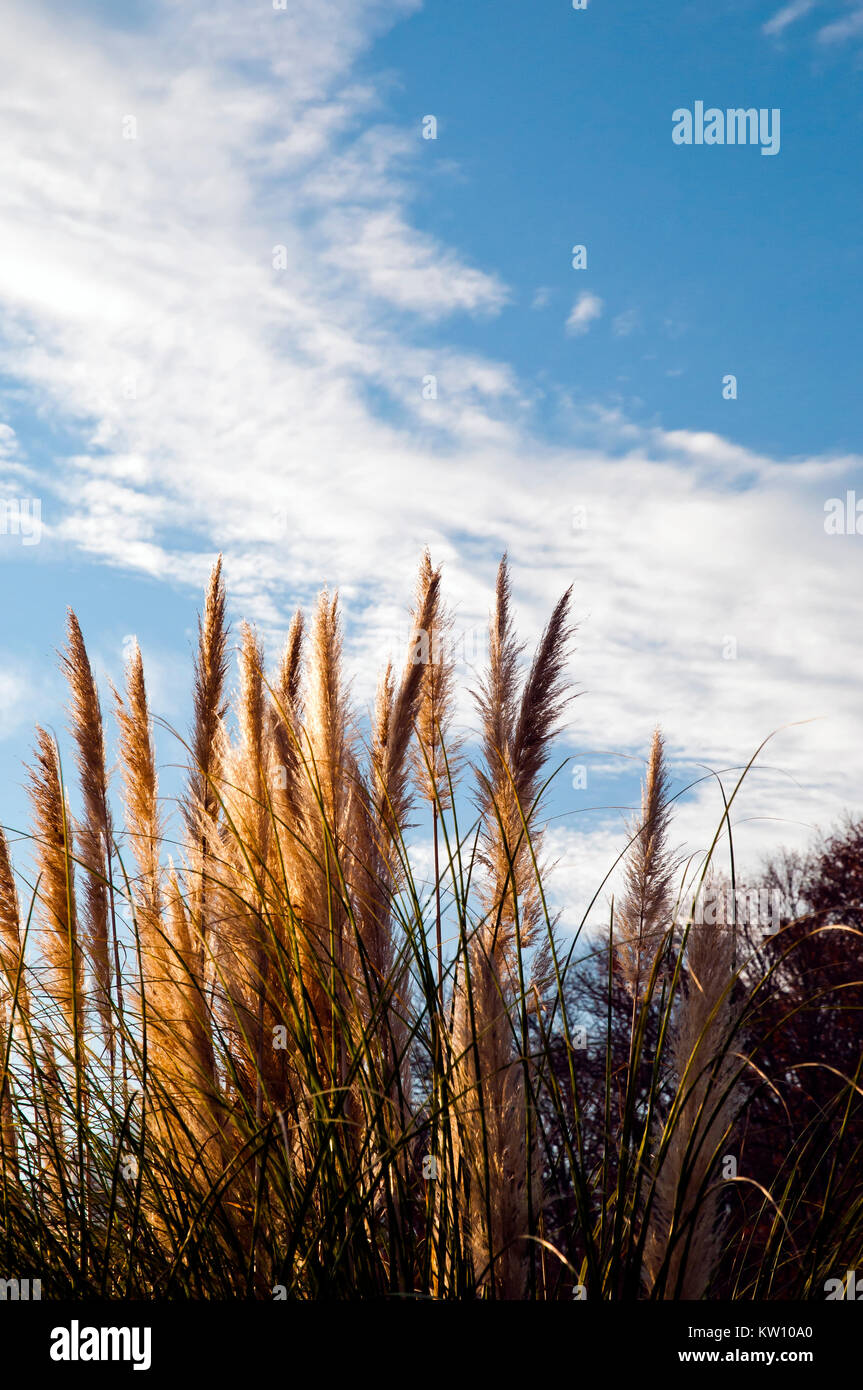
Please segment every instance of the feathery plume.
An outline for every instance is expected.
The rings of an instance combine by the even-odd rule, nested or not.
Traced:
[[[242,641],[240,652],[240,691],[237,709],[240,737],[240,757],[235,771],[241,777],[244,796],[243,821],[249,833],[243,836],[243,843],[253,850],[257,865],[265,865],[267,860],[269,824],[267,763],[268,751],[265,739],[265,723],[266,707],[263,674],[263,652],[253,629],[245,621],[241,626]]]
[[[78,1045],[82,1036],[83,1012],[83,955],[79,939],[74,883],[73,843],[69,813],[63,792],[59,758],[55,740],[40,726],[36,726],[35,766],[30,770],[28,791],[34,815],[34,836],[37,846],[37,865],[40,876],[39,892],[42,908],[42,942],[49,973],[48,992],[63,1011],[70,1032]]]
[[[295,722],[299,722],[301,715],[301,696],[303,649],[305,634],[305,620],[301,610],[297,610],[292,621],[280,666],[277,690],[280,702],[286,714]]]
[[[565,664],[574,629],[569,620],[571,588],[561,596],[542,635],[519,698],[518,669],[523,647],[516,642],[510,611],[510,583],[505,555],[498,573],[496,610],[490,627],[490,657],[488,674],[475,698],[482,719],[483,759],[479,773],[479,804],[484,814],[483,857],[489,876],[486,898],[492,921],[490,944],[503,971],[512,968],[512,953],[516,946],[516,917],[518,913],[518,937],[522,950],[533,945],[541,909],[532,857],[537,856],[542,838],[536,827],[541,776],[551,742],[557,734],[560,720],[570,697],[565,688]]]
[[[24,1024],[25,1031],[29,1031],[30,1021],[29,991],[24,969],[19,903],[5,832],[0,827],[0,1122],[5,1150],[11,1164],[13,1173],[17,1174],[17,1134],[14,1122],[11,1061],[11,1048],[14,1017],[12,1012],[17,988],[17,1011]],[[5,1071],[7,1046],[10,1050],[10,1068]]]
[[[356,790],[355,729],[342,673],[342,635],[337,593],[331,597],[326,589],[320,594],[310,634],[304,724],[305,763],[304,808],[304,851],[299,862],[299,955],[304,989],[317,1037],[318,1064],[322,1076],[328,1075],[336,1060],[337,1048],[333,1030],[333,1007],[346,1007],[356,974],[356,944],[350,937],[340,871],[348,868],[344,861]]]
[[[438,589],[424,630],[420,627],[421,615],[426,606],[434,577],[441,572],[433,569],[429,551],[425,549],[422,559],[417,584],[413,624],[418,633],[425,633],[427,654],[417,719],[417,740],[413,750],[413,765],[420,793],[431,806],[435,881],[435,933],[437,958],[439,1007],[443,1009],[443,963],[439,831],[439,815],[451,806],[451,785],[458,773],[461,741],[450,735],[454,703],[455,663],[451,643],[452,615],[444,605]]]
[[[279,818],[285,826],[298,823],[301,813],[301,798],[299,779],[301,758],[300,737],[302,717],[302,694],[303,654],[305,627],[303,614],[299,609],[293,619],[274,685],[270,716],[271,734],[277,766],[277,775],[274,779],[275,801],[279,811]],[[283,836],[286,855],[291,858],[290,839]]]
[[[625,894],[617,915],[615,950],[624,983],[636,1009],[639,1005],[651,974],[656,956],[671,922],[673,904],[671,884],[674,867],[667,842],[671,815],[668,793],[668,779],[661,731],[657,728],[653,735],[645,783],[643,789],[640,821],[631,827],[633,841],[627,862]]]
[[[528,1137],[525,1068],[530,1060],[519,1055],[527,1000],[521,997],[519,960],[532,947],[541,909],[525,825],[535,852],[541,837],[534,829],[541,772],[565,704],[563,674],[572,629],[568,620],[571,590],[562,595],[543,634],[519,700],[519,661],[523,649],[516,639],[510,609],[510,582],[505,555],[498,570],[495,610],[490,624],[489,669],[476,698],[482,722],[483,760],[478,776],[487,881],[483,895],[485,913],[469,946],[465,972],[456,1001],[454,1041],[461,1095],[454,1107],[458,1119],[457,1142],[470,1174],[469,1227],[477,1273],[484,1283],[493,1282],[501,1297],[523,1297],[527,1275],[528,1238],[540,1195],[538,1156]]]
[[[342,674],[343,643],[337,593],[331,597],[325,589],[320,596],[311,635],[305,725],[325,812],[332,827],[336,830],[343,823],[347,794],[345,776],[351,720]]]
[[[9,1036],[8,1021],[5,1000],[0,999],[0,1137],[4,1162],[0,1168],[0,1172],[5,1172],[7,1163],[13,1177],[18,1178],[18,1158],[17,1135],[14,1119],[13,1105],[12,1074],[11,1065],[7,1068],[7,1049],[9,1045]]]
[[[222,1152],[214,1051],[207,1002],[196,976],[196,944],[176,873],[171,867],[166,888],[164,976],[152,989],[153,1003],[152,1062],[169,1101],[158,1118],[164,1134],[169,1135],[173,1149],[204,1164],[204,1170],[212,1179]]]
[[[36,1075],[40,1076],[44,1095],[44,1104],[36,1106],[38,1145],[38,1152],[43,1156],[42,1181],[54,1198],[58,1198],[62,1188],[64,1136],[63,1091],[53,1040],[47,1030],[42,1029],[40,1037],[40,1056],[37,1067]]]
[[[428,636],[433,626],[438,603],[440,572],[431,572],[423,586],[420,601],[414,615],[415,624],[401,678],[397,686],[389,663],[378,685],[373,726],[370,779],[372,790],[370,818],[362,838],[364,857],[361,894],[361,927],[363,944],[376,981],[400,1000],[399,1012],[406,1013],[406,962],[403,952],[400,960],[393,936],[392,898],[402,878],[399,835],[406,827],[412,804],[409,751],[421,702],[428,657]]]
[[[383,989],[391,1002],[392,1028],[384,1047],[385,1067],[396,1110],[402,1111],[409,1084],[405,1022],[408,1012],[409,985],[406,953],[395,943],[391,900],[402,879],[399,836],[406,827],[412,804],[409,751],[421,703],[430,654],[429,639],[434,627],[439,600],[440,572],[426,572],[421,578],[419,599],[414,615],[414,629],[401,679],[397,687],[389,663],[378,685],[371,751],[371,806],[357,799],[358,819],[357,841],[362,844],[359,902],[362,943],[371,968],[375,990]],[[376,995],[368,1000],[369,1010],[375,1007]]]
[[[159,858],[162,828],[158,807],[158,789],[155,757],[141,651],[135,642],[126,665],[126,701],[113,689],[120,736],[120,746],[127,831],[138,871],[134,889],[137,928],[141,945],[145,992],[145,1001],[149,1004],[148,986],[154,987],[163,974],[163,954],[160,893],[161,873]]]
[[[388,667],[378,693],[372,758],[378,795],[379,817],[382,828],[390,840],[394,837],[398,826],[403,826],[411,808],[409,780],[410,763],[408,753],[421,705],[423,690],[431,663],[430,643],[439,602],[440,572],[430,573],[423,585],[421,600],[414,613],[415,627],[399,686],[395,688],[391,666]]]
[[[69,685],[71,696],[71,730],[77,745],[77,763],[83,802],[84,817],[76,825],[79,863],[85,868],[83,937],[93,976],[95,1001],[113,1072],[114,1032],[112,1013],[112,966],[109,936],[109,899],[111,828],[102,715],[98,694],[80,627],[75,613],[69,608],[67,618],[67,648],[61,655],[61,665]],[[113,946],[119,986],[120,977],[115,925]]]
[[[260,1118],[262,1103],[262,1071],[272,1057],[272,1048],[264,1048],[264,1033],[270,944],[268,921],[269,880],[271,875],[272,831],[269,777],[270,745],[266,737],[268,712],[263,679],[263,653],[253,629],[244,622],[240,652],[240,684],[237,706],[239,745],[228,754],[226,766],[226,800],[233,829],[224,839],[224,861],[218,946],[221,972],[228,990],[226,1026],[235,1038],[235,1051],[248,1088],[256,1094],[256,1109]]]
[[[227,600],[222,573],[222,558],[220,554],[210,575],[205,596],[203,615],[198,620],[198,644],[194,670],[193,693],[194,720],[191,738],[191,761],[188,771],[187,788],[182,807],[188,838],[190,866],[193,878],[191,905],[200,940],[196,968],[200,977],[204,975],[210,924],[208,882],[213,873],[214,837],[217,833],[220,787],[223,773],[222,756],[225,744],[221,729],[227,709],[225,690],[228,668],[228,627],[226,615]]]
[[[506,553],[499,564],[496,585],[495,606],[489,629],[489,658],[488,671],[474,697],[481,719],[483,766],[486,775],[480,779],[480,803],[483,810],[488,812],[497,791],[507,784],[505,768],[510,760],[512,735],[516,717],[519,676],[519,663],[524,647],[516,640],[511,612],[511,586]]]
[[[539,788],[540,776],[546,762],[549,746],[558,731],[559,722],[571,697],[566,687],[565,670],[569,646],[573,633],[569,618],[572,591],[571,586],[560,598],[543,633],[525,684],[512,737],[512,774],[516,792],[527,815]]]
[[[17,980],[21,977],[18,986],[18,1009],[25,1021],[29,1016],[29,996],[24,970],[19,901],[5,832],[0,827],[0,1003],[13,998]]]
[[[424,629],[421,625],[434,578],[441,572],[433,569],[429,551],[425,550],[418,578],[413,618],[415,633],[425,635],[424,645],[427,655],[424,663],[421,697],[416,719],[418,739],[412,757],[421,795],[437,810],[446,810],[451,803],[447,768],[453,776],[458,764],[459,743],[448,736],[452,721],[454,704],[455,666],[451,637],[454,618],[444,604],[438,587]]]

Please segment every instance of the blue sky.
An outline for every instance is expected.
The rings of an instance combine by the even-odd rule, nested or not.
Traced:
[[[785,30],[782,43],[762,32],[777,6],[601,4],[594,0],[585,12],[574,13],[563,4],[433,4],[393,31],[373,52],[404,76],[391,102],[406,123],[419,111],[440,109],[441,137],[425,151],[436,169],[417,193],[417,219],[443,239],[456,239],[477,264],[492,265],[514,291],[514,312],[459,339],[519,364],[523,376],[569,386],[579,401],[621,404],[634,418],[717,432],[786,455],[859,447],[858,379],[861,341],[859,305],[850,285],[861,279],[859,167],[863,156],[859,60],[844,44],[819,42],[818,9]],[[782,109],[782,156],[768,161],[740,148],[679,149],[669,139],[670,111],[700,98],[708,104]],[[604,322],[585,342],[550,331],[555,310],[574,293],[567,249],[573,240],[587,244],[590,254],[585,286],[605,300]],[[731,411],[715,386],[726,370],[739,376],[740,397]],[[525,314],[538,284],[551,289],[548,312]],[[440,167],[451,159],[459,168],[442,193]]]
[[[420,548],[443,560],[460,627],[474,638],[486,620],[498,553],[508,547],[524,631],[534,637],[556,596],[573,581],[580,638],[572,674],[583,692],[560,752],[590,763],[588,788],[561,786],[553,806],[560,901],[585,901],[620,838],[620,806],[632,805],[653,723],[663,723],[679,787],[709,766],[739,766],[771,730],[787,725],[741,804],[739,842],[752,862],[776,841],[799,842],[861,802],[859,590],[862,537],[825,535],[824,502],[863,485],[860,398],[863,5],[857,0],[642,4],[431,0],[295,0],[283,12],[260,0],[218,0],[206,6],[6,2],[2,14],[0,289],[0,496],[42,501],[40,544],[0,534],[6,616],[0,654],[0,758],[6,823],[21,824],[21,769],[34,719],[61,725],[62,688],[50,665],[68,602],[78,611],[100,678],[120,679],[124,639],[141,641],[156,711],[183,726],[197,596],[215,553],[223,549],[235,615],[252,617],[275,649],[297,603],[308,603],[324,581],[343,589],[360,708],[400,636]],[[781,110],[781,150],[674,145],[673,110],[704,105]],[[703,847],[718,810],[706,783],[681,808],[679,840]],[[587,269],[571,268],[572,245],[587,245]],[[721,395],[726,373],[738,377],[737,400]],[[424,116],[437,118],[437,140],[422,139]],[[437,399],[422,398],[426,376],[437,377]]]

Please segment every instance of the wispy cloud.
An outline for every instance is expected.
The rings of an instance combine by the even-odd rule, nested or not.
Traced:
[[[773,36],[781,35],[788,27],[808,14],[816,6],[816,0],[791,0],[791,3],[785,5],[769,20],[763,26],[763,31],[766,35]]]
[[[863,6],[858,6],[848,15],[825,26],[818,31],[818,39],[820,43],[825,44],[841,43],[863,34]]]
[[[249,12],[246,5],[172,6],[162,24],[137,34],[98,34],[22,3],[5,7],[0,40],[16,46],[0,105],[0,165],[6,209],[0,233],[1,368],[22,398],[77,441],[40,479],[56,519],[39,552],[65,547],[77,557],[178,585],[200,585],[218,548],[237,604],[276,636],[295,602],[307,600],[324,580],[341,585],[362,699],[394,645],[421,546],[445,563],[462,633],[483,633],[497,555],[509,547],[524,632],[537,634],[551,603],[574,578],[580,633],[574,675],[584,688],[569,746],[632,750],[660,718],[676,760],[737,766],[774,727],[819,715],[775,744],[790,818],[806,823],[833,815],[863,784],[863,752],[857,734],[863,661],[858,645],[856,540],[824,536],[823,502],[863,467],[863,459],[773,460],[712,434],[642,428],[621,415],[581,410],[565,419],[567,448],[550,443],[534,417],[530,391],[509,364],[447,344],[446,316],[506,313],[508,290],[499,277],[417,226],[409,191],[430,177],[419,135],[382,125],[368,83],[358,84],[352,63],[373,34],[408,7],[350,0],[298,0],[289,12]],[[568,331],[587,332],[604,308],[589,292],[574,305]],[[764,782],[745,813],[760,827],[776,799]],[[124,117],[134,115],[136,139],[124,139]]]
[[[364,283],[368,293],[398,307],[436,319],[458,311],[473,313],[498,311],[508,299],[507,291],[498,278],[464,265],[456,255],[410,227],[394,209],[376,209],[367,216],[358,218],[355,211],[338,210],[331,213],[325,224],[328,246],[324,259],[340,276],[347,272],[354,282]]]
[[[603,308],[603,300],[588,290],[580,294],[567,319],[566,330],[571,336],[579,336],[588,332],[592,323],[602,316]]]

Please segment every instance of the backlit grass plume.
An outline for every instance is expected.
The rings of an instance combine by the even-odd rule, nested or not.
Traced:
[[[29,1006],[26,975],[24,969],[23,943],[19,899],[5,832],[0,827],[0,1001],[11,1007],[17,992],[17,1008],[24,1017],[29,1016]]]
[[[113,1074],[115,1037],[112,984],[115,971],[119,994],[118,1005],[122,1012],[122,974],[120,970],[112,885],[111,858],[113,839],[101,705],[78,621],[71,609],[67,618],[67,647],[60,659],[70,688],[72,731],[77,747],[76,757],[84,813],[77,826],[78,854],[84,871],[85,926],[82,934],[93,976],[95,1002]]]
[[[667,841],[670,817],[668,782],[662,734],[657,727],[653,735],[642,796],[641,818],[632,827],[632,845],[627,857],[625,894],[617,912],[616,929],[616,955],[625,985],[636,1007],[640,1004],[655,961],[671,922],[673,907],[673,863]]]
[[[527,1012],[534,1001],[527,996],[528,954],[536,945],[542,911],[533,861],[540,841],[536,826],[540,777],[564,703],[564,666],[570,634],[567,618],[570,599],[568,591],[556,606],[521,691],[519,677],[520,646],[514,636],[508,569],[504,559],[498,573],[496,604],[490,627],[488,672],[478,698],[483,730],[483,759],[479,772],[484,912],[467,951],[456,1001],[454,1040],[461,1084],[457,1100],[458,1142],[469,1186],[468,1219],[477,1277],[506,1298],[525,1296],[529,1259],[542,1202],[528,1046]]]
[[[219,813],[219,783],[222,772],[222,725],[227,709],[225,691],[228,669],[228,625],[226,615],[226,597],[220,556],[213,567],[206,590],[203,613],[198,623],[198,642],[193,675],[193,698],[194,720],[191,738],[187,792],[181,803],[187,838],[192,882],[192,910],[199,940],[196,971],[203,978],[207,960],[206,952],[211,914],[208,887],[212,876],[214,848],[212,841],[217,832]]]
[[[55,740],[45,729],[37,727],[34,763],[29,776],[29,793],[34,815],[34,832],[39,883],[38,894],[42,930],[40,944],[48,974],[47,993],[62,1010],[77,1055],[82,1044],[84,1016],[83,1006],[84,968],[75,891],[74,849],[70,815],[61,775],[60,760]]]

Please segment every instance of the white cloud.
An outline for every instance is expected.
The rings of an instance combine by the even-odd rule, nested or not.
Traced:
[[[824,536],[823,506],[863,464],[861,458],[775,460],[706,432],[647,430],[608,410],[572,416],[568,448],[549,445],[536,427],[529,393],[508,364],[449,348],[440,321],[445,314],[501,312],[509,293],[492,270],[473,266],[411,223],[409,189],[423,155],[421,140],[377,125],[357,134],[357,124],[377,117],[368,86],[357,86],[350,66],[368,35],[409,7],[343,0],[299,0],[287,14],[228,4],[169,10],[169,29],[108,37],[19,3],[6,7],[0,37],[16,47],[0,105],[0,161],[5,213],[0,233],[1,369],[81,442],[39,486],[52,495],[52,532],[43,544],[180,585],[201,585],[216,549],[222,549],[235,605],[278,637],[296,600],[306,601],[325,580],[342,586],[360,700],[367,699],[404,617],[421,546],[445,562],[470,665],[479,659],[497,555],[508,546],[523,631],[535,637],[557,595],[574,580],[579,632],[573,674],[583,688],[566,746],[631,752],[644,748],[654,722],[662,721],[676,768],[739,766],[774,727],[818,717],[779,736],[740,804],[740,836],[755,849],[859,803],[863,753],[857,733],[863,664],[858,638],[859,538]],[[687,805],[685,841],[698,846],[718,819],[716,793],[705,784]],[[582,294],[570,317],[570,332],[586,331],[603,310],[596,295]],[[577,852],[605,856],[618,831],[608,824]],[[138,140],[122,140],[122,116],[137,116]],[[288,270],[273,270],[272,246],[285,245]],[[722,659],[727,637],[737,639],[737,660]],[[581,505],[588,525],[572,524]]]
[[[603,300],[589,291],[583,291],[573,307],[567,320],[566,327],[568,334],[575,336],[579,336],[588,332],[592,323],[602,315],[603,307]]]
[[[498,278],[462,265],[457,256],[443,251],[432,240],[417,233],[394,210],[375,210],[368,217],[358,217],[356,211],[332,213],[326,226],[330,247],[326,259],[341,275],[346,272],[353,282],[361,276],[370,293],[404,309],[412,310],[432,318],[439,318],[458,310],[470,312],[497,312],[509,296]]]
[[[863,34],[863,6],[858,6],[848,15],[825,26],[818,31],[818,41],[823,44],[840,43]]]
[[[19,489],[23,480],[33,478],[33,470],[24,462],[21,444],[14,429],[6,423],[0,423],[0,489],[6,493]],[[0,503],[4,499],[0,495]]]
[[[8,424],[0,423],[0,457],[4,462],[17,457],[18,449],[18,442],[15,431]]]
[[[779,10],[763,25],[763,32],[769,36],[781,35],[789,26],[809,13],[815,6],[817,0],[792,0]]]

